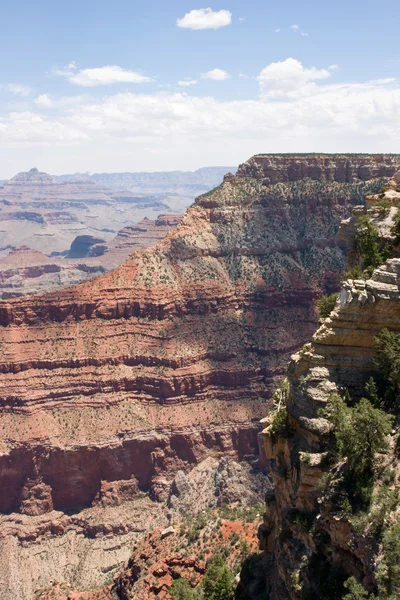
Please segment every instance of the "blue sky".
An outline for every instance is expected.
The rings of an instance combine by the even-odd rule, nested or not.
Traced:
[[[118,1],[68,0],[27,2],[6,0],[2,4],[2,35],[0,39],[0,179],[32,166],[51,172],[192,169],[211,164],[236,164],[261,151],[397,151],[400,110],[398,27],[400,8],[396,0],[341,0],[331,3],[313,0],[272,2],[259,0],[204,2],[178,0]]]

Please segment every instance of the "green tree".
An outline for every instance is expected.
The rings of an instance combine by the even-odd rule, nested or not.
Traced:
[[[328,400],[327,406],[322,413],[332,424],[338,453],[348,459],[349,467],[354,470],[365,471],[371,468],[375,453],[384,452],[388,449],[387,437],[390,433],[393,425],[394,417],[373,406],[368,399],[362,398],[359,403],[352,407],[347,406],[344,400],[337,394],[331,394]]]
[[[383,539],[383,551],[384,557],[378,568],[377,578],[379,590],[379,595],[385,598],[396,600],[400,597],[400,522],[397,522],[384,532]]]
[[[325,295],[320,298],[316,303],[320,318],[324,319],[328,317],[334,308],[339,294],[338,293],[334,293],[330,295]]]
[[[384,262],[385,258],[384,253],[380,252],[379,236],[379,232],[377,228],[373,223],[368,215],[365,215],[359,218],[357,229],[357,234],[355,239],[356,249],[363,264],[363,268],[371,274],[374,269]]]
[[[235,588],[235,582],[232,574],[226,565],[224,566],[220,573],[218,578],[215,584],[214,590],[209,600],[233,600]]]
[[[338,455],[347,459],[348,469],[343,481],[351,502],[353,509],[365,508],[370,505],[374,482],[373,460],[377,452],[385,452],[388,448],[387,436],[391,433],[394,417],[373,406],[369,400],[363,398],[353,407],[349,407],[338,394],[330,394],[326,407],[320,414],[326,418],[332,425],[333,434],[335,439],[335,450]]]
[[[226,564],[224,560],[221,555],[217,554],[209,559],[207,563],[207,569],[204,577],[202,582],[202,586],[204,593],[206,599],[210,598],[214,591],[216,583],[222,570]]]
[[[205,600],[232,600],[234,593],[234,579],[224,559],[221,555],[217,554],[210,559],[207,564],[207,569],[202,582],[202,588]]]
[[[383,396],[384,404],[387,408],[391,408],[398,403],[400,394],[400,334],[392,332],[385,328],[378,335],[375,339],[376,351],[375,362],[384,380],[384,386]]]
[[[358,583],[354,577],[351,577],[344,583],[344,587],[350,592],[343,596],[343,600],[375,600],[375,595],[369,595],[368,593],[362,585]]]
[[[286,406],[280,410],[271,411],[272,420],[271,424],[269,428],[269,433],[272,439],[276,441],[280,437],[288,437],[291,432],[289,421],[289,416]]]
[[[169,592],[173,600],[200,600],[202,597],[197,589],[193,589],[190,585],[187,580],[183,578],[179,578],[173,582],[172,586],[169,588]]]

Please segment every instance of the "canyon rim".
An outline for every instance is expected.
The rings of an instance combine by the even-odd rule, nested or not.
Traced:
[[[61,580],[83,589],[104,586],[130,556],[133,542],[156,526],[167,527],[175,511],[180,509],[182,490],[198,489],[199,470],[211,480],[226,482],[226,499],[236,501],[242,484],[247,481],[249,503],[266,492],[258,472],[268,466],[262,443],[260,420],[272,409],[272,397],[292,355],[311,339],[319,323],[315,303],[321,295],[338,291],[346,262],[346,242],[338,236],[340,224],[367,195],[377,195],[399,169],[400,159],[397,155],[267,155],[257,155],[240,166],[236,174],[227,174],[219,187],[199,197],[174,229],[152,248],[139,249],[114,270],[75,287],[39,296],[0,301],[0,499],[1,595],[7,600],[33,599],[36,590]],[[205,493],[209,508],[217,505],[222,483]],[[220,462],[229,458],[233,467]]]

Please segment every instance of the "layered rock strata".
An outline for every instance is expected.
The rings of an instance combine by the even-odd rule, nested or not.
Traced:
[[[317,321],[314,304],[321,293],[337,290],[346,255],[336,240],[339,223],[368,192],[376,193],[395,168],[397,158],[385,156],[339,157],[293,156],[289,159],[256,157],[239,168],[238,176],[228,175],[220,187],[198,199],[175,230],[153,249],[140,250],[114,271],[68,290],[39,297],[3,301],[0,305],[0,390],[1,466],[0,509],[5,513],[81,510],[91,506],[102,490],[114,486],[161,499],[177,470],[188,471],[201,460],[224,453],[241,458],[257,455],[258,420],[270,407],[272,393],[290,355],[314,333]],[[317,172],[320,163],[328,166]]]
[[[399,485],[399,470],[395,431],[386,456],[381,455],[378,462],[392,474],[390,480],[375,482],[371,506],[362,517],[352,513],[352,508],[343,509],[343,498],[334,497],[327,483],[344,465],[333,465],[327,460],[331,439],[331,425],[320,415],[332,393],[343,394],[346,390],[355,403],[366,394],[366,384],[370,377],[379,375],[374,358],[376,354],[375,338],[384,328],[400,333],[400,258],[391,258],[375,270],[370,280],[349,279],[344,282],[335,308],[313,336],[312,341],[292,357],[287,373],[288,386],[287,409],[289,417],[289,430],[280,434],[273,433],[272,416],[263,419],[266,459],[271,468],[275,491],[267,497],[267,508],[262,529],[266,551],[273,561],[271,572],[264,573],[271,600],[297,599],[303,595],[311,598],[324,597],[341,598],[344,592],[342,585],[347,578],[354,577],[363,587],[366,596],[377,591],[377,569],[381,552],[380,537],[374,529],[381,527],[380,518],[388,526],[397,516],[397,503],[385,503],[382,487],[395,498]],[[349,263],[354,265],[356,225],[361,215],[369,214],[383,241],[394,243],[392,226],[398,210],[398,183],[395,179],[386,186],[383,193],[367,197],[367,207],[356,207],[351,218],[343,222],[340,236],[350,245]],[[399,253],[395,244],[391,254]],[[331,585],[329,596],[327,586]]]
[[[0,186],[0,213],[1,223],[0,236],[2,247],[9,246],[17,247],[24,245],[47,254],[67,251],[76,236],[90,236],[109,240],[122,228],[139,221],[145,217],[152,218],[158,213],[170,208],[158,198],[136,194],[126,190],[117,193],[113,190],[88,179],[57,181],[49,175],[34,168],[27,172],[20,173]]]

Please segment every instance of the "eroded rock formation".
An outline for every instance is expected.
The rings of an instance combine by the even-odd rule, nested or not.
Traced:
[[[379,563],[384,559],[382,543],[383,532],[396,522],[398,515],[399,468],[396,441],[398,433],[393,430],[385,453],[378,454],[374,468],[374,481],[368,506],[357,510],[350,503],[343,482],[346,475],[346,460],[332,461],[332,424],[324,417],[327,404],[334,393],[347,397],[351,405],[369,394],[367,384],[371,376],[380,377],[376,361],[376,338],[384,328],[400,333],[400,258],[391,258],[374,271],[370,279],[349,279],[344,282],[335,308],[302,350],[292,356],[287,373],[287,400],[288,424],[285,430],[274,432],[272,415],[263,420],[266,458],[271,468],[276,493],[267,496],[267,511],[264,518],[265,549],[272,562],[272,570],[265,574],[267,587],[271,587],[271,600],[297,599],[301,597],[320,598],[342,598],[346,591],[342,584],[352,576],[363,588],[359,593],[366,597],[378,590]],[[351,218],[343,221],[340,236],[350,246],[349,261],[351,266],[355,265],[357,223],[363,215],[368,214],[378,231],[382,242],[391,242],[391,255],[398,255],[398,243],[392,229],[399,206],[398,176],[384,188],[382,193],[367,197],[367,205],[356,207]],[[397,598],[396,590],[393,595],[382,593],[384,598]]]
[[[177,471],[187,472],[206,457],[227,454],[242,459],[257,455],[258,420],[268,411],[274,389],[291,353],[309,340],[318,322],[313,303],[321,293],[337,290],[345,262],[345,250],[337,245],[338,224],[368,192],[377,192],[396,168],[397,158],[388,156],[256,157],[240,167],[237,177],[229,174],[219,188],[199,198],[175,230],[153,249],[140,250],[114,271],[66,291],[39,296],[0,303],[0,391],[1,465],[0,511],[12,514],[27,506],[32,515],[35,497],[43,508],[50,494],[55,511],[83,510],[100,501],[107,504],[128,488],[130,494],[146,493],[161,501]]]

